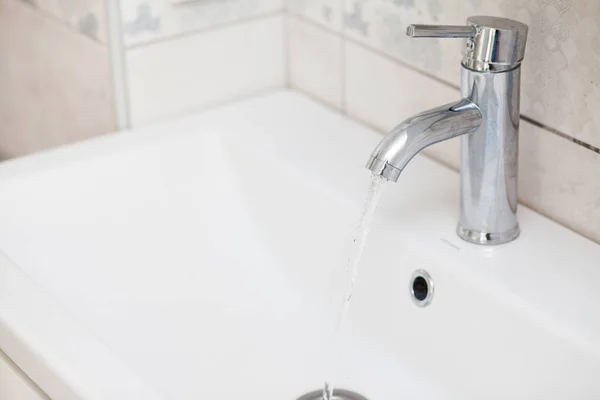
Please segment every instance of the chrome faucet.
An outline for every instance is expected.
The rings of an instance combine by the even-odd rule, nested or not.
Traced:
[[[468,17],[466,26],[447,26],[409,25],[407,35],[413,37],[465,38],[462,63],[461,100],[426,111],[404,121],[390,131],[373,152],[367,166],[374,173],[396,182],[403,169],[416,154],[429,145],[461,135],[461,210],[457,233],[462,239],[475,244],[495,245],[513,241],[520,233],[516,215],[517,204],[518,146],[520,83],[520,66],[524,56],[528,25],[508,19],[485,16]]]

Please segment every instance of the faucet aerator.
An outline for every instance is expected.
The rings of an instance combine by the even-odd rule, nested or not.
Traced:
[[[373,174],[384,177],[389,181],[397,182],[402,170],[398,169],[387,163],[387,162],[376,157],[371,156],[366,166]]]

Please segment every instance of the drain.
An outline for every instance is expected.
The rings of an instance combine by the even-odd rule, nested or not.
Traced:
[[[334,389],[333,392],[332,400],[368,400],[364,396],[348,390],[340,389]],[[296,400],[322,400],[323,396],[323,390],[316,390],[305,394]]]
[[[424,307],[430,304],[432,300],[434,292],[433,280],[429,274],[424,270],[421,269],[414,272],[411,278],[410,283],[410,294],[413,301],[417,306]]]

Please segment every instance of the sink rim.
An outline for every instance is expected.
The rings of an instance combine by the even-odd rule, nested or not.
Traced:
[[[421,216],[423,223],[409,234],[399,235],[403,240],[441,252],[460,277],[477,285],[490,288],[490,294],[517,307],[525,305],[543,323],[556,327],[557,321],[570,321],[569,307],[593,311],[593,304],[586,304],[557,296],[552,306],[540,301],[548,297],[545,288],[528,288],[515,280],[529,270],[527,280],[543,277],[557,284],[578,272],[577,281],[585,287],[594,276],[591,263],[600,256],[600,250],[596,244],[521,206],[520,215],[523,232],[519,240],[495,249],[484,248],[459,241],[454,235],[454,223],[448,221],[458,213],[458,202],[445,201],[439,215]],[[0,343],[7,353],[35,380],[46,380],[40,386],[50,394],[51,390],[76,392],[83,398],[98,398],[91,389],[87,391],[80,383],[72,382],[69,374],[81,360],[63,360],[61,365],[56,364],[61,345],[66,352],[70,343],[63,343],[41,332],[32,332],[32,326],[44,319],[44,313],[29,309],[30,320],[19,322],[14,317],[24,310],[20,304],[26,301],[25,292],[38,299],[40,305],[47,304],[46,312],[81,332],[81,340],[93,349],[103,348],[77,320],[55,303],[45,289],[27,277],[25,273],[3,255],[0,259],[0,273],[10,285],[0,289],[0,333]],[[86,162],[90,157],[97,160],[116,151],[126,151],[165,139],[165,134],[176,127],[201,123],[203,119],[217,118],[225,112],[235,109],[238,105],[228,105],[224,108],[124,134],[98,139],[9,162],[0,166],[0,183],[42,172],[50,168],[64,168]],[[297,94],[281,92],[262,97],[241,101],[239,105],[286,103],[297,110],[305,108],[335,115]],[[598,351],[600,345],[595,335],[600,329],[594,322],[586,325],[582,320],[572,326],[557,325],[569,339],[575,337],[592,351]],[[583,262],[570,267],[567,272],[562,265],[555,265],[556,250],[544,244],[558,242],[576,254]],[[517,270],[506,266],[517,262],[532,248],[540,257],[537,262],[547,262],[546,269]],[[440,240],[434,244],[420,239],[424,237],[434,237],[432,231],[441,225],[433,220],[442,214],[444,230],[452,228],[452,237],[445,231],[437,234]],[[362,126],[334,115],[345,126],[352,127],[375,139],[377,135]],[[406,170],[416,172],[420,165],[434,165],[432,161],[419,157]],[[65,386],[57,389],[57,383],[49,379],[49,375],[62,376]],[[440,175],[451,180],[458,175],[454,172],[440,168]],[[384,215],[398,219],[398,214],[390,207],[383,206]],[[107,362],[121,363],[110,351],[106,351]],[[400,203],[409,201],[396,194],[391,199]],[[140,381],[139,390],[155,393]],[[28,353],[28,357],[18,357],[21,351]],[[100,384],[91,380],[89,388]],[[472,265],[461,269],[466,260]],[[456,195],[458,187],[447,192]],[[12,336],[20,340],[11,339],[8,327],[12,329]],[[548,315],[549,308],[557,313]],[[35,357],[41,358],[41,362],[36,362]],[[474,268],[475,263],[483,268]],[[67,398],[52,394],[57,398]],[[530,229],[535,224],[538,228]]]

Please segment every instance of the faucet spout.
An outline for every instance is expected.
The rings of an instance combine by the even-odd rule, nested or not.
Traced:
[[[375,174],[382,176],[389,180],[396,182],[402,171],[412,158],[419,152],[430,145],[465,134],[471,133],[478,129],[482,121],[482,115],[478,107],[470,99],[463,99],[458,102],[444,105],[418,114],[404,121],[391,130],[388,134],[379,144],[373,152],[367,164],[367,168]]]

